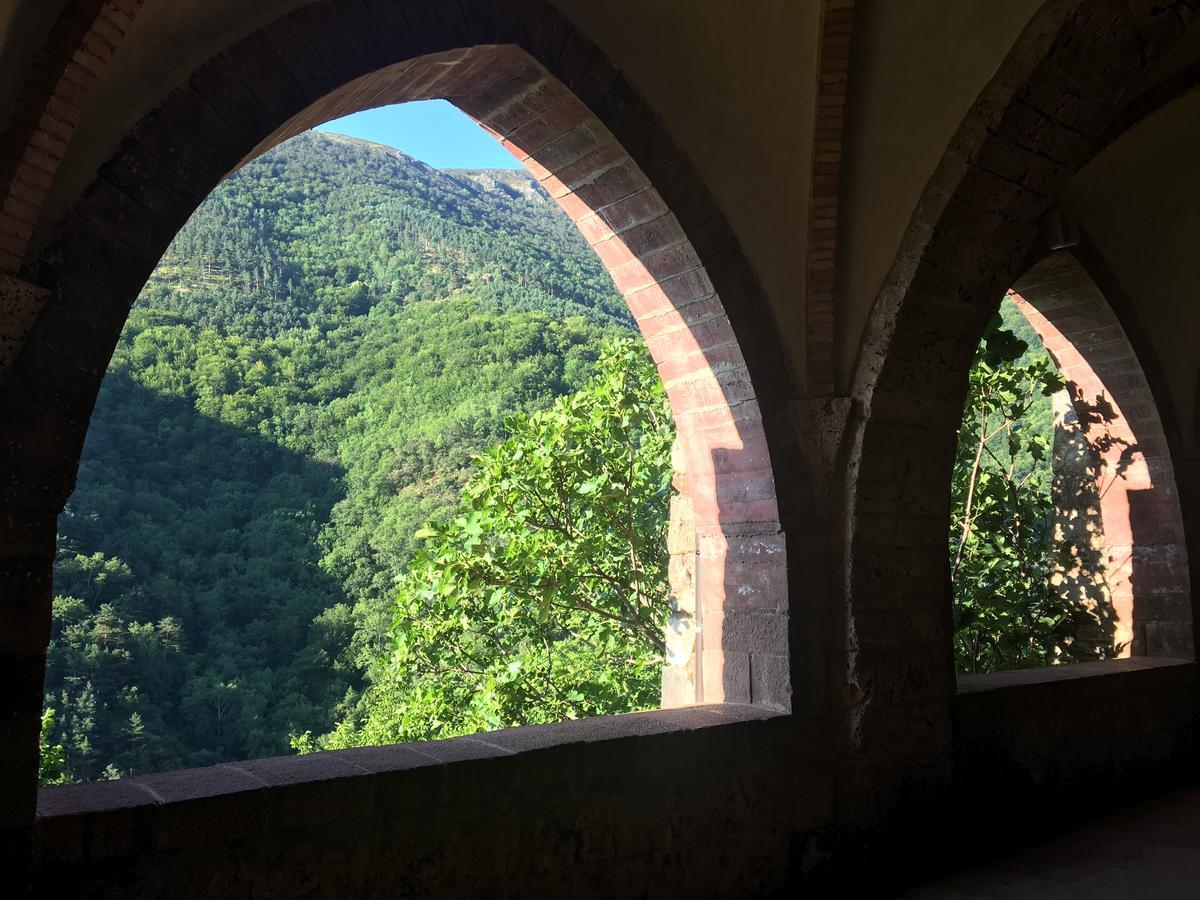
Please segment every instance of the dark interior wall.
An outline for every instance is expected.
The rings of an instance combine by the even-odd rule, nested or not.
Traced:
[[[1112,276],[1135,307],[1137,318],[1151,344],[1170,390],[1165,418],[1173,422],[1190,423],[1194,417],[1197,365],[1195,336],[1200,329],[1200,310],[1192,300],[1200,268],[1194,251],[1194,237],[1200,227],[1200,173],[1195,172],[1194,157],[1200,133],[1200,90],[1192,89],[1163,106],[1119,136],[1078,173],[1064,195],[1065,204],[1077,217]],[[1180,450],[1192,458],[1200,454],[1192,428],[1179,428]]]
[[[956,819],[978,823],[979,831],[963,841],[963,854],[976,855],[989,844],[1057,833],[1084,819],[1116,810],[1138,798],[1174,786],[1193,783],[1200,740],[1197,664],[1137,658],[1067,667],[961,678],[955,713],[957,755],[956,778]]]

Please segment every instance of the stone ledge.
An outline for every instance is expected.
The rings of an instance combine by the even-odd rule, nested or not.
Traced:
[[[32,838],[37,896],[476,896],[481,884],[499,885],[500,895],[597,896],[644,893],[643,880],[663,896],[760,893],[783,876],[790,841],[833,822],[827,722],[802,722],[753,707],[712,705],[518,729],[423,744],[362,748],[156,775],[152,794],[143,785],[150,777],[46,789]],[[432,753],[471,753],[475,758],[441,762]],[[206,795],[199,788],[199,776],[211,776],[217,790]],[[71,809],[72,802],[92,797],[85,809]],[[745,863],[731,872],[729,858]]]
[[[655,710],[544,725],[526,726],[436,741],[320,752],[303,756],[276,757],[109,781],[41,788],[38,800],[38,828],[52,845],[56,833],[74,832],[85,818],[97,829],[105,829],[104,819],[135,814],[166,813],[193,803],[265,793],[309,789],[341,782],[360,790],[366,781],[411,770],[434,770],[438,777],[453,779],[460,768],[466,778],[466,765],[476,761],[517,757],[539,751],[613,741],[622,738],[645,738],[778,718],[782,713],[755,705],[711,704],[667,710]]]
[[[976,675],[960,675],[957,679],[957,693],[961,700],[964,696],[1014,689],[1035,689],[1042,686],[1117,676],[1137,672],[1164,671],[1178,681],[1195,681],[1197,672],[1197,663],[1191,660],[1174,658],[1140,657],[1016,670]]]
[[[1194,770],[1196,742],[1197,663],[1185,660],[1150,656],[962,678],[954,705],[956,770],[961,796],[970,797],[974,808],[1017,810],[1047,808],[1077,810],[1108,802],[1126,792],[1138,792],[1158,780]]]

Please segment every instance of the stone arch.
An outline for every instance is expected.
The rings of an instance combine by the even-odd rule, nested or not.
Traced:
[[[846,564],[846,701],[842,733],[848,754],[878,776],[871,798],[859,797],[859,807],[873,809],[895,790],[919,805],[928,804],[951,780],[955,684],[951,652],[951,600],[945,539],[955,432],[961,416],[971,356],[1007,289],[1036,258],[1041,220],[1074,173],[1099,150],[1104,134],[1143,74],[1181,35],[1192,11],[1182,4],[1048,3],[1038,12],[966,116],[921,197],[870,315],[851,388],[855,405],[845,442]]]
[[[1139,360],[1116,315],[1077,259],[1067,251],[1058,251],[1037,264],[1014,284],[1014,301],[1036,331],[1068,382],[1067,389],[1091,463],[1099,514],[1099,563],[1116,619],[1114,640],[1124,656],[1193,657],[1193,630],[1186,541],[1170,452],[1156,404]]]
[[[703,695],[681,699],[755,704],[783,712],[790,706],[788,579],[784,530],[803,522],[804,486],[798,477],[777,485],[771,462],[796,452],[785,405],[790,380],[757,282],[726,221],[665,129],[612,64],[554,10],[537,2],[521,3],[518,15],[503,15],[489,4],[352,3],[324,0],[279,18],[214,56],[133,128],[78,202],[54,225],[52,240],[27,258],[24,274],[48,288],[50,295],[0,388],[0,488],[8,553],[20,551],[8,567],[29,620],[16,622],[29,675],[23,703],[32,715],[48,631],[54,519],[68,497],[98,386],[132,301],[174,234],[217,183],[242,162],[304,127],[359,108],[407,99],[446,97],[467,111],[516,152],[581,228],[625,294],[664,379],[677,421],[696,521],[704,644],[682,679],[703,682]],[[37,744],[32,717],[24,755]]]

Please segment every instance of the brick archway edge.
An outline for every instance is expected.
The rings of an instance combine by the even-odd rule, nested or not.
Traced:
[[[704,567],[704,700],[761,704],[786,711],[795,680],[823,683],[822,656],[811,653],[789,668],[788,581],[804,583],[787,563],[783,532],[800,533],[810,517],[804,478],[775,483],[771,461],[797,457],[788,411],[789,377],[761,290],[725,218],[663,126],[611,63],[553,9],[535,0],[516,5],[521,15],[501,15],[483,0],[455,5],[323,0],[265,26],[208,61],[135,127],[76,205],[55,225],[53,241],[26,261],[25,274],[49,290],[49,298],[0,386],[0,576],[17,590],[1,648],[19,676],[14,711],[24,737],[10,754],[25,774],[5,790],[5,824],[32,817],[41,676],[50,620],[50,582],[56,517],[69,494],[96,393],[129,307],[174,234],[219,181],[244,160],[311,124],[363,107],[438,96],[456,103],[506,143],[574,219],[626,297],[662,374],[681,434]]]
[[[860,352],[853,385],[854,410],[843,446],[847,602],[844,621],[848,653],[843,749],[859,775],[846,786],[851,807],[862,809],[929,804],[952,781],[955,680],[951,655],[951,601],[945,538],[955,434],[962,412],[970,357],[1005,292],[1038,256],[1039,223],[1069,180],[1095,153],[1140,76],[1174,44],[1192,18],[1191,4],[1089,0],[1045,4],[966,116],[917,205],[896,258],[876,300]]]

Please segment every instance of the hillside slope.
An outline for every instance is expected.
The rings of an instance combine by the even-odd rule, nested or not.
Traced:
[[[148,284],[142,302],[186,315],[199,324],[260,335],[366,313],[381,305],[386,310],[468,288],[490,308],[535,309],[563,317],[574,315],[628,322],[628,313],[596,257],[573,226],[524,173],[487,170],[441,172],[388,147],[342,136],[310,132],[296,137],[230,176],[182,228]]]
[[[337,136],[307,133],[232,174],[183,227],[136,304],[101,391],[74,494],[60,523],[54,630],[46,679],[47,705],[58,710],[51,739],[64,744],[70,777],[88,779],[288,752],[289,733],[327,731],[362,686],[358,657],[372,653],[386,630],[393,587],[412,552],[412,532],[453,505],[472,454],[503,437],[505,413],[542,408],[585,381],[604,336],[627,331],[630,319],[599,262],[559,210],[545,199],[436,171],[389,148]]]

